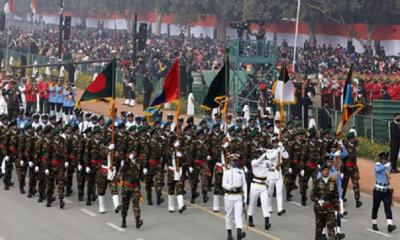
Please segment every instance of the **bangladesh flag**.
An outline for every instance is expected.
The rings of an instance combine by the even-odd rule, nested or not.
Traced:
[[[81,98],[78,103],[85,101],[94,100],[99,100],[104,99],[115,98],[115,83],[114,78],[115,64],[115,58],[95,79],[87,88],[81,97]]]

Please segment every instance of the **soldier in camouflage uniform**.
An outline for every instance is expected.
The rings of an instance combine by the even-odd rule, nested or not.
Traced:
[[[225,159],[226,149],[223,149],[224,135],[219,127],[215,126],[213,129],[212,133],[209,138],[210,153],[211,157],[215,162],[215,166],[213,170],[214,172],[214,184],[213,207],[213,211],[218,213],[220,206],[220,196],[224,196],[224,191],[222,186],[223,168],[225,164]]]
[[[306,206],[307,196],[306,197],[307,192],[309,179],[312,177],[313,180],[316,180],[319,168],[323,162],[323,154],[326,152],[321,151],[322,149],[321,143],[318,139],[315,131],[311,131],[310,134],[309,139],[306,143],[304,147],[304,152],[302,166],[303,167],[300,173],[303,177],[302,185],[301,190],[301,202],[303,206]]]
[[[0,115],[0,122],[1,120],[0,127],[0,164],[1,168],[0,169],[0,177],[1,179],[4,175],[3,170],[3,160],[5,152],[5,144],[7,129],[7,124],[8,126],[7,120],[7,116],[3,115]]]
[[[157,205],[163,204],[164,200],[162,196],[162,189],[161,174],[164,172],[161,168],[162,145],[160,141],[160,137],[158,132],[154,129],[150,131],[151,136],[150,140],[147,144],[146,152],[145,157],[146,161],[143,169],[143,173],[145,176],[145,181],[147,196],[148,204],[151,205],[153,204],[152,199],[152,188],[154,185],[157,199]]]
[[[144,181],[145,175],[144,177],[143,170],[145,165],[146,151],[147,151],[148,137],[147,135],[148,129],[146,126],[139,126],[137,129],[139,136],[138,145],[139,143],[138,152],[138,157],[140,168],[141,166],[140,177],[141,181]]]
[[[66,167],[67,169],[69,165],[68,160],[66,154],[65,144],[65,140],[60,134],[60,129],[53,129],[53,137],[51,143],[51,149],[52,154],[46,170],[45,168],[45,174],[48,176],[47,181],[47,207],[51,207],[54,197],[53,197],[55,189],[55,185],[58,185],[58,195],[60,202],[60,208],[63,209],[65,205],[64,201],[65,179]]]
[[[9,128],[6,132],[6,136],[5,136],[3,145],[2,154],[4,156],[2,165],[4,165],[4,176],[3,181],[5,190],[9,190],[9,187],[13,185],[12,180],[12,174],[13,164],[18,158],[18,134],[17,130],[16,121],[14,120],[9,122],[8,126]]]
[[[62,135],[64,139],[66,154],[67,160],[68,158],[69,165],[66,171],[66,178],[65,182],[66,188],[66,194],[64,194],[68,197],[72,195],[73,175],[74,173],[77,168],[77,160],[78,152],[77,152],[79,147],[77,146],[78,142],[77,135],[73,134],[72,131],[72,127],[69,123],[64,126],[64,132]]]
[[[191,181],[191,174],[189,170],[189,168],[192,164],[193,158],[193,149],[194,141],[192,138],[192,131],[190,127],[186,126],[183,130],[183,135],[182,133],[179,137],[179,141],[181,148],[182,156],[181,160],[182,170],[182,179],[184,182],[188,179],[190,183]],[[197,192],[195,198],[199,196]],[[181,124],[178,120],[178,125]]]
[[[291,201],[292,197],[291,193],[296,187],[296,179],[299,178],[299,181],[301,188],[303,184],[302,185],[303,178],[300,173],[301,173],[301,164],[303,157],[303,147],[304,142],[303,138],[305,133],[304,130],[298,130],[295,134],[295,139],[293,142],[289,142],[288,144],[288,148],[287,150],[289,154],[290,164],[286,164],[290,166],[288,169],[289,177],[286,187],[286,197],[287,201]]]
[[[34,130],[31,124],[27,124],[29,125],[25,126],[27,133],[28,133],[25,139],[25,147],[24,152],[25,158],[28,162],[28,166],[29,166],[28,170],[29,176],[28,189],[28,193],[27,197],[30,198],[35,195],[37,191],[36,187],[37,179],[37,174],[35,171],[36,164],[35,157],[35,146],[36,142],[41,135],[42,133],[42,128],[41,126],[36,128],[37,137],[36,135],[35,137],[35,132],[32,130]]]
[[[341,171],[344,175],[343,180],[343,192],[342,197],[345,203],[346,199],[345,197],[348,184],[349,180],[351,179],[353,185],[353,189],[356,202],[356,207],[358,208],[362,206],[362,202],[360,200],[360,192],[359,179],[360,179],[358,166],[357,163],[357,146],[358,144],[355,136],[353,132],[349,132],[346,136],[347,140],[343,141],[343,144],[348,153],[348,156],[342,159]]]
[[[20,192],[21,194],[25,194],[25,192],[24,188],[26,183],[25,182],[26,174],[27,172],[28,162],[26,158],[25,152],[26,144],[26,140],[29,136],[30,135],[27,131],[27,127],[29,127],[29,123],[28,125],[25,125],[23,130],[21,129],[18,136],[18,153],[17,157],[18,157],[15,161],[16,171],[18,179]]]
[[[166,123],[161,131],[161,136],[160,140],[162,145],[163,150],[162,151],[162,171],[164,171],[166,165],[167,167],[169,162],[170,164],[173,149],[171,147],[176,136],[172,134],[171,129],[171,125],[172,124],[168,123],[167,124]],[[166,185],[165,184],[165,175],[164,172],[161,176],[162,182],[162,186]]]
[[[203,199],[204,204],[210,199],[207,195],[208,191],[208,178],[211,173],[207,162],[211,160],[210,152],[210,148],[207,142],[205,130],[199,130],[197,134],[198,140],[194,142],[193,147],[193,159],[191,171],[192,176],[191,177],[191,181],[192,195],[191,202],[194,203],[197,195],[197,188],[199,181],[200,177]]]
[[[335,239],[335,212],[339,207],[339,199],[336,180],[336,176],[329,176],[329,169],[328,165],[322,165],[321,171],[322,177],[315,181],[313,187],[311,199],[314,203],[314,208],[316,228],[315,233],[315,240],[320,240],[322,237],[322,232],[324,227],[326,226],[328,231],[329,239]]]
[[[132,199],[132,207],[133,211],[136,221],[136,229],[140,228],[143,224],[143,220],[141,219],[140,202],[141,195],[140,188],[140,180],[139,176],[140,170],[140,166],[137,160],[137,145],[130,145],[128,150],[128,159],[120,161],[121,166],[120,173],[121,171],[122,199],[122,212],[121,210],[122,222],[121,227],[126,229],[126,219],[131,199]]]
[[[83,146],[81,152],[82,155],[80,160],[82,168],[81,172],[83,177],[82,176],[81,181],[82,182],[78,183],[78,190],[83,196],[84,186],[86,181],[87,183],[87,198],[86,205],[89,206],[93,203],[91,202],[97,200],[97,196],[95,192],[95,173],[91,170],[92,162],[91,164],[91,159],[87,159],[87,158],[92,156],[86,151],[90,147],[89,146],[93,140],[93,133],[91,129],[92,128],[86,128],[82,139],[82,144]]]
[[[108,173],[108,153],[106,143],[107,141],[102,136],[102,132],[99,126],[95,126],[92,131],[94,135],[93,139],[91,140],[85,148],[85,158],[86,172],[89,176],[88,191],[89,192],[88,196],[91,196],[94,189],[96,183],[96,187],[99,203],[99,207],[98,211],[101,213],[106,213],[105,202],[105,194],[107,189],[108,183],[107,175]],[[90,198],[88,197],[88,202]]]
[[[43,202],[44,198],[45,200],[46,182],[47,180],[46,173],[49,174],[49,165],[52,159],[52,142],[51,144],[52,138],[51,127],[48,126],[43,129],[43,136],[39,137],[35,145],[35,171],[37,175],[38,187],[39,197],[38,202]],[[47,170],[48,172],[46,172],[46,168]]]

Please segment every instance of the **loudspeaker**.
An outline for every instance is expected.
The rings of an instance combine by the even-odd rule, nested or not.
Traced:
[[[65,16],[64,25],[64,40],[68,40],[70,37],[71,21],[72,20],[71,16]]]
[[[4,12],[1,12],[0,15],[0,31],[4,31],[5,29],[6,20],[6,16]]]
[[[139,33],[138,42],[139,40],[138,49],[140,50],[144,50],[145,48],[146,43],[147,39],[147,23],[140,23],[139,28]]]

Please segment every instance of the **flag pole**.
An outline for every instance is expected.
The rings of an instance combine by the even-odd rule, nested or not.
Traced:
[[[226,48],[224,54],[224,60],[225,72],[224,76],[225,86],[225,99],[223,111],[224,117],[224,131],[227,132],[227,123],[229,107],[229,91],[228,87],[229,75],[229,55],[230,49],[228,48]]]
[[[115,57],[112,61],[112,107],[111,111],[112,125],[111,140],[111,144],[115,145],[115,114],[116,116],[115,109],[115,99],[116,91],[115,87],[116,83],[116,76],[115,72],[116,68],[116,62]],[[114,155],[115,151],[114,148],[111,152],[111,156],[110,159],[111,159],[109,168],[111,172],[112,171],[114,163]]]
[[[177,108],[175,113],[176,129],[175,131],[176,137],[177,142],[179,140],[179,136],[181,132],[181,130],[179,126],[178,127],[179,122],[179,118],[181,113],[181,106],[179,96],[178,97],[178,103]],[[176,170],[178,173],[179,174],[180,163],[179,159],[177,155],[177,151],[175,149],[175,164]],[[179,70],[178,73],[178,93],[180,93],[180,87]],[[178,61],[178,66],[179,64],[179,58],[177,58],[176,61]]]
[[[283,83],[281,96],[280,103],[280,119],[279,130],[279,139],[282,140],[282,127],[284,123],[285,119],[284,113],[284,104],[283,99],[284,89],[284,85]],[[286,69],[285,60],[283,60],[282,69],[283,75],[282,73],[283,78],[282,79],[284,84],[286,77]]]

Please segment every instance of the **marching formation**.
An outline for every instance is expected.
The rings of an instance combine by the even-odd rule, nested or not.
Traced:
[[[206,204],[212,198],[213,211],[220,212],[222,197],[224,201],[228,239],[232,239],[232,228],[236,226],[238,240],[246,236],[243,230],[243,211],[248,217],[248,225],[253,228],[257,221],[253,216],[257,206],[261,206],[265,229],[269,230],[272,226],[271,214],[274,210],[278,216],[285,215],[284,200],[291,201],[293,191],[300,189],[302,206],[308,205],[308,200],[313,201],[316,220],[316,238],[342,239],[345,235],[341,231],[340,219],[347,214],[344,208],[347,184],[352,180],[357,208],[361,207],[357,158],[357,140],[354,132],[349,132],[343,140],[336,139],[334,132],[327,130],[320,132],[313,128],[306,131],[301,127],[301,123],[289,121],[282,129],[278,120],[262,117],[252,117],[248,121],[241,117],[235,119],[229,114],[224,122],[219,112],[212,118],[210,113],[196,125],[193,117],[177,119],[175,124],[173,114],[168,114],[165,121],[158,121],[150,126],[145,117],[123,112],[115,121],[116,133],[114,145],[111,140],[112,120],[76,109],[72,119],[67,124],[53,116],[35,114],[29,119],[20,111],[17,119],[9,120],[7,116],[2,116],[0,127],[1,170],[5,191],[13,187],[12,172],[15,166],[17,179],[15,184],[23,195],[27,191],[28,199],[38,195],[38,202],[45,202],[49,208],[58,200],[60,209],[65,207],[64,196],[70,196],[77,188],[78,200],[90,205],[97,200],[99,213],[106,213],[105,197],[108,188],[112,196],[113,210],[117,213],[121,212],[123,229],[127,226],[126,219],[131,201],[137,229],[143,225],[140,207],[142,194],[146,194],[147,205],[161,205],[164,201],[162,191],[167,184],[168,199],[168,211],[182,213],[187,210],[184,201],[186,195],[192,204],[199,200]],[[392,221],[388,221],[388,230],[392,232],[395,228]],[[272,209],[272,201],[275,196],[277,209]],[[311,178],[313,183],[313,189],[308,189]],[[322,231],[326,226],[327,232]]]

